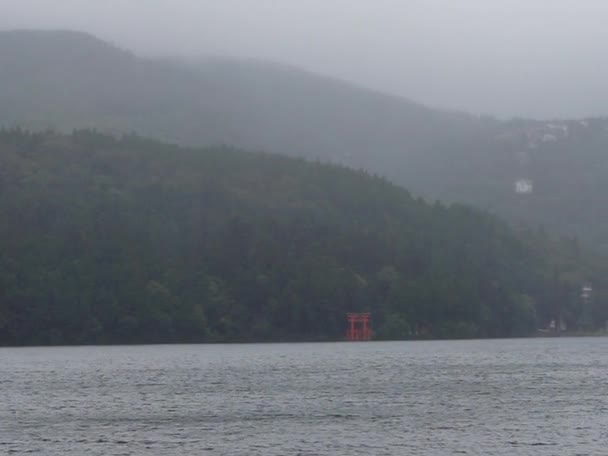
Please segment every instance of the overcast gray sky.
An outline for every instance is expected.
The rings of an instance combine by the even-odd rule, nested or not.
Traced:
[[[87,31],[141,54],[173,54],[190,55],[221,54],[262,58],[292,63],[313,71],[339,77],[366,86],[401,95],[432,106],[505,116],[566,117],[608,114],[608,57],[608,0],[0,0],[0,28],[63,28]]]

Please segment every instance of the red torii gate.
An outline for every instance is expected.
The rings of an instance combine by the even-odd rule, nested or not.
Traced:
[[[347,320],[349,324],[346,337],[347,341],[367,341],[371,340],[372,332],[370,326],[369,328],[370,313],[347,313]]]

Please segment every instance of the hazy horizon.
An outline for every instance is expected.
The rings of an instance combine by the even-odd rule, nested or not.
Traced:
[[[499,4],[475,0],[461,0],[457,6],[446,0],[335,0],[331,1],[263,0],[148,0],[143,8],[141,2],[76,0],[0,0],[0,29],[66,29],[86,32],[140,55],[193,57],[206,55],[242,57],[281,62],[399,96],[433,107],[506,117],[558,118],[608,115],[608,96],[603,94],[608,72],[608,63],[600,58],[608,35],[603,19],[608,11],[608,4],[597,0],[577,1],[569,0],[516,0]]]

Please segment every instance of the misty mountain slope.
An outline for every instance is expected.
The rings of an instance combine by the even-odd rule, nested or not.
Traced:
[[[93,127],[119,132],[132,130],[145,135],[192,145],[226,144],[346,163],[354,167],[364,167],[374,170],[394,170],[395,157],[405,155],[415,158],[434,146],[460,136],[476,124],[466,115],[435,111],[402,99],[355,87],[346,83],[285,66],[245,60],[206,59],[190,64],[142,59],[106,44],[88,35],[74,32],[0,32],[0,124],[58,128]]]
[[[580,323],[582,309],[577,294],[583,278],[597,282],[592,318],[601,326],[608,312],[599,278],[606,274],[579,255],[568,258],[543,238],[521,237],[499,220],[465,206],[430,205],[385,180],[348,169],[275,155],[249,153],[227,148],[185,149],[135,137],[115,138],[83,130],[68,137],[51,133],[33,135],[17,130],[0,133],[0,344],[338,339],[344,335],[346,311],[372,311],[377,337],[400,338],[417,336],[450,337],[503,336],[529,334],[555,316],[556,307],[573,328]]]
[[[501,215],[514,222],[537,226],[543,225],[546,230],[578,237],[590,246],[608,253],[608,132],[608,120],[603,118],[592,119],[542,122],[534,121],[518,121],[506,122],[489,136],[471,139],[468,143],[454,144],[450,153],[459,157],[458,162],[447,164],[438,159],[426,176],[443,177],[439,179],[430,178],[426,190],[419,186],[415,188],[420,191],[433,192],[446,200],[465,201]],[[517,182],[530,184],[530,188],[517,193]]]
[[[184,121],[190,117],[190,124],[194,124],[192,117],[202,114],[191,109],[198,105],[192,95],[205,90],[187,72],[158,63],[145,61],[83,33],[69,32],[0,32],[0,95],[1,104],[0,121],[5,124],[17,124],[42,128],[69,128],[94,125],[111,130],[150,130],[161,136],[168,130],[188,131]],[[198,118],[202,127],[209,125],[209,119]],[[214,124],[207,129],[213,131]]]
[[[108,132],[133,132],[184,145],[209,145],[222,144],[336,162],[382,175],[430,199],[469,203],[503,216],[516,223],[545,226],[548,230],[579,237],[588,244],[608,251],[608,211],[602,195],[608,194],[608,122],[602,119],[545,122],[524,120],[505,122],[433,110],[401,98],[388,96],[284,65],[247,60],[212,58],[190,61],[142,59],[81,32],[33,32],[0,32],[0,125],[68,130],[90,126]],[[514,185],[519,179],[533,182],[532,194],[516,194]]]

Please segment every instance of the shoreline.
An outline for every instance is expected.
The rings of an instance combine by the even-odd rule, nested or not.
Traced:
[[[535,339],[558,338],[595,338],[608,337],[608,331],[585,332],[581,331],[574,332],[548,333],[539,332],[528,336],[485,338],[421,338],[399,339],[379,339],[367,341],[348,341],[343,339],[333,340],[329,339],[321,340],[296,340],[238,341],[178,342],[161,342],[119,343],[65,344],[27,345],[0,345],[0,349],[17,348],[57,348],[118,347],[166,346],[177,346],[181,345],[194,346],[216,346],[223,345],[227,346],[246,345],[273,345],[296,344],[335,344],[339,343],[352,344],[359,344],[385,342],[455,342],[472,341],[513,340]]]

